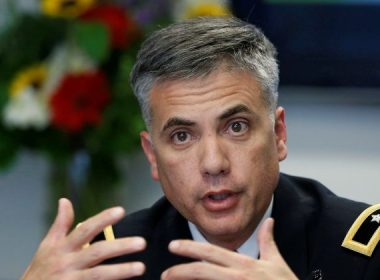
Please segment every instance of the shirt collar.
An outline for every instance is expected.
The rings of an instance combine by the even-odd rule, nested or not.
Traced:
[[[257,234],[258,230],[264,221],[271,216],[272,212],[273,204],[273,195],[270,203],[267,209],[258,225],[255,230],[249,238],[237,249],[238,253],[246,255],[251,257],[257,259],[259,255],[259,248],[257,240]],[[188,223],[193,240],[198,242],[209,243],[194,224],[188,221]]]

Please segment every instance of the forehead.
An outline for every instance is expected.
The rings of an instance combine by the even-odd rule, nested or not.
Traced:
[[[176,117],[181,117],[194,120],[215,114],[216,115],[232,106],[243,105],[256,112],[266,111],[265,104],[262,97],[262,92],[259,84],[252,74],[246,71],[238,70],[229,71],[217,70],[204,77],[182,80],[173,80],[163,81],[155,83],[151,90],[150,103],[152,114],[152,126],[159,125],[169,118]]]

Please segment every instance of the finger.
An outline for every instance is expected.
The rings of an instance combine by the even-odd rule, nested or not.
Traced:
[[[274,258],[280,256],[278,249],[273,237],[274,220],[273,218],[269,218],[264,221],[259,230],[258,235],[258,241],[260,253],[260,259],[267,260],[273,259]]]
[[[235,273],[233,270],[213,264],[208,263],[204,262],[191,262],[193,263],[182,264],[174,266],[170,268],[163,272],[161,276],[161,280],[169,280],[173,279],[178,280],[191,280],[195,279],[210,280],[221,280],[242,279],[232,275]]]
[[[68,236],[67,241],[71,249],[80,249],[85,244],[93,240],[94,237],[101,232],[104,228],[117,222],[124,216],[125,212],[123,208],[119,207],[115,207],[113,208],[107,209],[83,222],[80,227],[78,227],[71,232]]]
[[[65,237],[70,230],[72,226],[74,219],[74,212],[73,207],[71,203],[68,199],[64,198],[59,199],[58,208],[58,212],[54,222],[53,223],[48,233],[47,234],[45,239],[50,241],[54,241],[59,239]]]
[[[125,238],[122,238],[110,241],[102,241],[96,242],[89,247],[85,249],[81,250],[77,256],[75,266],[78,268],[92,267],[110,258],[141,251],[145,249],[146,245],[145,239],[138,237],[129,237]]]
[[[173,240],[169,245],[169,250],[173,253],[191,258],[202,260],[219,265],[228,267],[241,266],[242,260],[249,257],[241,255],[237,253],[212,244],[198,242],[191,240]]]
[[[129,263],[126,263],[110,265],[103,265],[84,270],[80,272],[80,277],[77,279],[93,279],[112,280],[127,279],[133,277],[142,275],[145,271],[145,265],[140,262],[133,262]]]

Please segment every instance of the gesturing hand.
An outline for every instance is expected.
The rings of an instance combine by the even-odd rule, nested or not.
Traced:
[[[115,223],[124,216],[124,210],[120,207],[108,209],[82,223],[81,226],[75,229],[70,232],[74,218],[74,213],[72,205],[68,199],[60,199],[57,216],[47,235],[41,243],[31,263],[21,279],[22,280],[38,280],[42,279],[57,280],[61,279],[70,280],[103,279],[101,280],[124,279],[143,274],[145,269],[144,264],[137,262],[109,265],[98,265],[104,260],[124,254],[132,253],[143,250],[146,245],[145,240],[140,237],[121,238],[111,241],[100,241],[93,244],[86,249],[82,249],[83,245],[89,242],[107,226]]]
[[[225,249],[214,245],[196,242],[189,240],[177,240],[170,243],[169,250],[176,254],[200,260],[200,261],[184,264],[174,266],[166,270],[162,275],[162,280],[182,279],[185,280],[195,279],[202,280],[248,280],[281,279],[292,280],[297,278],[288,266],[280,254],[273,238],[273,219],[269,218],[263,224],[259,231],[258,240],[260,251],[260,259],[256,260],[251,258]]]

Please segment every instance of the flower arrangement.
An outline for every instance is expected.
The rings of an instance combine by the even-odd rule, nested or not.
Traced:
[[[225,1],[188,1],[153,0],[145,1],[121,0],[117,1],[83,0],[38,0],[38,6],[31,12],[20,12],[16,7],[12,16],[0,32],[0,168],[9,167],[20,150],[27,149],[45,154],[51,163],[52,202],[58,197],[66,195],[81,202],[76,207],[81,219],[107,206],[107,201],[116,199],[112,196],[112,188],[116,186],[120,175],[118,160],[122,155],[134,151],[139,148],[138,132],[144,128],[137,102],[132,93],[129,83],[129,75],[139,44],[146,35],[157,27],[165,25],[174,19],[182,19],[186,17],[210,14],[214,15],[225,14],[227,10]],[[77,189],[78,184],[86,187]]]
[[[5,140],[0,143],[0,166],[8,165],[18,150],[25,147],[46,152],[52,160],[66,160],[79,149],[85,149],[88,153],[96,155],[115,155],[121,152],[134,150],[137,145],[136,133],[142,126],[136,102],[131,93],[128,83],[128,75],[139,43],[143,37],[143,30],[122,6],[111,3],[92,0],[41,0],[41,14],[19,14],[1,35],[0,46],[0,71],[1,107],[0,137]]]
[[[136,16],[142,8],[135,3],[86,0],[41,0],[35,12],[16,12],[0,33],[0,168],[9,167],[20,150],[26,149],[45,154],[49,159],[51,171],[50,178],[51,191],[54,203],[59,196],[69,196],[76,202],[80,219],[107,206],[109,196],[116,193],[120,174],[118,160],[124,154],[135,151],[139,146],[138,133],[143,127],[137,103],[129,86],[129,73],[135,57],[138,46],[151,26],[168,20],[169,15],[164,13],[146,18],[141,22]],[[128,3],[134,10],[135,14],[130,14]]]

